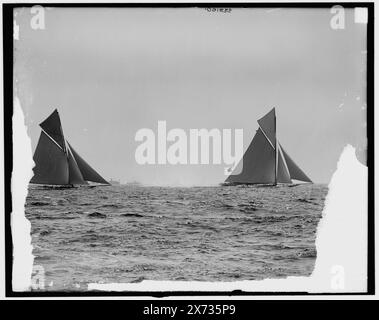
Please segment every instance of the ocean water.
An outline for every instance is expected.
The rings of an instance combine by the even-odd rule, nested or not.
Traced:
[[[170,187],[116,186],[54,190],[46,190],[30,187],[26,203],[26,217],[31,221],[34,265],[43,267],[45,278],[45,290],[63,291],[86,290],[88,283],[137,282],[144,280],[232,281],[241,280],[255,280],[269,278],[284,278],[288,276],[308,276],[313,272],[316,256],[315,240],[317,226],[322,214],[326,194],[328,190],[326,185],[307,185],[267,187],[249,186],[227,186],[182,188]]]

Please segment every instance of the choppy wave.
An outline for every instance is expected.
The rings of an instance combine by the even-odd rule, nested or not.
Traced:
[[[295,187],[258,188],[249,186],[176,188],[119,186],[54,190],[30,189],[26,204],[26,215],[31,221],[35,263],[44,267],[46,276],[47,290],[83,290],[83,284],[90,282],[138,282],[144,279],[165,280],[234,281],[284,277],[294,275],[309,275],[312,271],[317,253],[315,247],[316,228],[320,218],[327,190],[324,185],[299,185]]]

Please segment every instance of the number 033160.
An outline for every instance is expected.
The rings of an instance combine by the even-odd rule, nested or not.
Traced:
[[[236,311],[235,305],[219,305],[215,304],[217,305],[187,305],[186,312],[189,315],[194,314],[192,315],[201,314],[206,314],[210,315],[215,314],[215,315],[226,314],[233,315]]]

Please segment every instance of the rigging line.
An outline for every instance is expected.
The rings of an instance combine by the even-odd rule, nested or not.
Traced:
[[[77,164],[77,162],[73,153],[69,145],[67,140],[65,140],[67,153],[67,157],[69,157],[70,154],[71,156],[74,160],[76,162]]]
[[[68,158],[69,156],[69,150],[71,154],[73,157],[72,151],[71,153],[71,149],[69,149],[68,142],[65,138],[64,140],[65,152]]]
[[[46,132],[45,130],[41,128],[42,132],[44,132],[49,139],[53,141],[51,142],[54,142],[58,147],[59,148],[64,152],[63,148],[47,133]]]
[[[292,179],[288,168],[288,166],[286,162],[285,158],[282,151],[280,143],[278,143],[278,151],[279,151],[281,156],[284,163],[285,168],[288,174],[288,175],[292,181]]]
[[[62,126],[61,121],[60,122],[60,129],[63,139],[64,143],[64,147],[63,152],[64,150],[67,155],[68,153],[67,154],[67,149],[66,140],[64,138]],[[59,116],[59,113],[58,114]]]
[[[259,126],[260,131],[261,130],[265,137],[268,141],[273,149],[276,150],[276,148],[275,148],[270,140],[267,136],[263,129],[262,129],[260,125]]]
[[[277,183],[278,167],[278,161],[279,163],[278,158],[279,154],[278,149],[278,142],[276,138],[276,142],[275,157],[275,179]]]
[[[274,123],[275,139],[275,170],[275,183],[273,184],[277,185],[277,181],[278,167],[278,151],[277,146],[278,142],[276,136],[276,116],[274,112]]]
[[[64,140],[67,152],[67,156],[71,155],[74,159],[75,159],[71,150],[71,147],[70,149],[67,141],[68,140]]]

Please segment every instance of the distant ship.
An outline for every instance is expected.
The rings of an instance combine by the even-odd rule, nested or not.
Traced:
[[[51,186],[72,187],[80,185],[89,185],[89,182],[100,184],[109,185],[109,183],[98,173],[78,154],[67,140],[65,140],[58,111],[55,109],[51,115],[39,125],[42,130],[33,158],[35,165],[33,169],[34,173],[30,183],[35,184]]]
[[[137,181],[130,181],[132,182],[127,182],[126,185],[131,186],[142,186],[143,184]]]
[[[253,139],[240,162],[225,181],[224,185],[252,184],[277,185],[278,183],[289,184],[293,183],[292,179],[304,182],[312,183],[311,179],[306,175],[290,157],[279,142],[276,135],[276,122],[275,107],[268,113],[257,121],[259,126]]]
[[[110,178],[109,183],[112,185],[120,185],[121,184],[120,181],[111,179]]]

